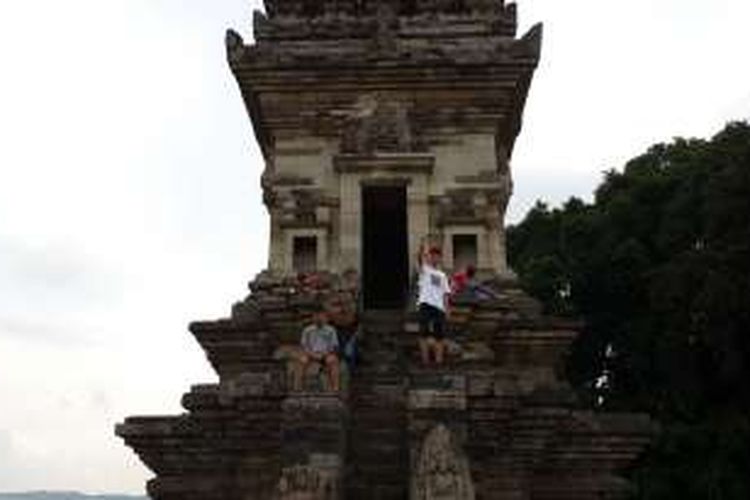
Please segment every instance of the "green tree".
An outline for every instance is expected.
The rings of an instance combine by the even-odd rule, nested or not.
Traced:
[[[592,382],[606,370],[609,383],[600,410],[647,411],[663,424],[664,431],[633,473],[640,499],[750,499],[750,380],[750,124],[732,123],[710,140],[678,139],[668,144],[658,144],[626,164],[622,172],[607,172],[590,205],[574,198],[557,210],[539,202],[521,223],[508,229],[509,258],[527,291],[541,300],[550,314],[582,316],[586,325],[569,358],[569,376],[586,400],[594,406],[599,395]]]

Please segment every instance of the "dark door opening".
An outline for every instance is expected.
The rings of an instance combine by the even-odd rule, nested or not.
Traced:
[[[468,266],[472,266],[476,267],[478,250],[477,245],[477,236],[473,234],[457,234],[452,237],[453,249],[453,270],[456,271],[464,270]]]
[[[293,237],[293,268],[295,272],[303,272],[305,273],[315,271],[317,264],[317,238],[314,236],[310,237]]]
[[[369,309],[386,309],[402,307],[408,290],[408,254],[406,186],[365,186],[362,190],[362,257],[364,306]]]

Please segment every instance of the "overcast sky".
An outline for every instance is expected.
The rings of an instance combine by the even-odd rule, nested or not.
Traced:
[[[74,489],[92,492],[141,492],[149,473],[113,434],[113,425],[128,415],[178,413],[180,396],[191,384],[216,380],[201,351],[185,328],[190,320],[223,317],[233,302],[245,296],[246,284],[265,264],[268,226],[258,187],[262,164],[243,105],[224,58],[223,36],[229,26],[251,39],[251,13],[260,0],[0,0],[0,491],[35,489]],[[750,4],[747,0],[518,0],[522,30],[545,21],[544,55],[530,94],[524,127],[513,162],[516,190],[510,218],[517,221],[538,197],[556,204],[572,195],[588,198],[605,170],[618,167],[653,143],[679,136],[710,137],[729,120],[750,117],[750,67],[748,63]]]

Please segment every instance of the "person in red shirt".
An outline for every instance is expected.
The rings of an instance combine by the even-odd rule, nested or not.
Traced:
[[[477,281],[476,276],[476,267],[470,264],[464,269],[453,274],[451,278],[451,301],[454,301],[456,297],[463,296],[473,300],[484,300],[495,299],[499,296],[495,291]]]
[[[465,267],[464,269],[454,273],[451,277],[451,295],[454,297],[464,291],[472,280],[473,280],[476,273],[476,268],[470,264]]]

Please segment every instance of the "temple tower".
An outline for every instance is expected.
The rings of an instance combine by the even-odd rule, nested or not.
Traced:
[[[226,36],[227,55],[266,162],[261,184],[272,223],[268,267],[250,283],[251,293],[225,319],[192,323],[190,329],[219,376],[219,383],[193,386],[181,401],[187,413],[175,416],[129,418],[115,430],[154,473],[147,491],[158,500],[341,499],[404,500],[586,500],[627,498],[630,486],[619,474],[646,446],[654,427],[646,415],[602,415],[582,407],[563,375],[563,357],[581,325],[542,314],[539,305],[519,289],[506,263],[504,217],[512,187],[510,160],[530,83],[540,56],[542,29],[538,25],[519,38],[516,32],[516,7],[501,0],[265,0],[265,12],[254,13],[255,44],[247,44],[232,30]],[[408,293],[418,248],[425,241],[442,247],[444,264],[450,270],[474,263],[492,297],[457,298],[449,321],[452,343],[448,364],[437,368],[420,366],[416,353],[417,330]],[[355,323],[362,359],[356,370],[345,370],[340,393],[327,392],[319,372],[305,373],[303,387],[291,386],[289,375],[303,326],[320,306],[327,308],[340,332]]]
[[[283,274],[311,270],[338,272],[353,268],[363,274],[366,301],[374,306],[401,305],[411,263],[421,241],[428,237],[443,247],[447,268],[470,262],[486,273],[508,276],[503,219],[512,188],[509,163],[531,79],[540,55],[542,28],[538,25],[522,38],[516,40],[516,7],[492,0],[343,0],[266,0],[266,13],[256,12],[254,21],[256,44],[247,46],[232,30],[227,35],[229,62],[240,87],[267,165],[263,177],[264,200],[271,216],[270,271]]]

